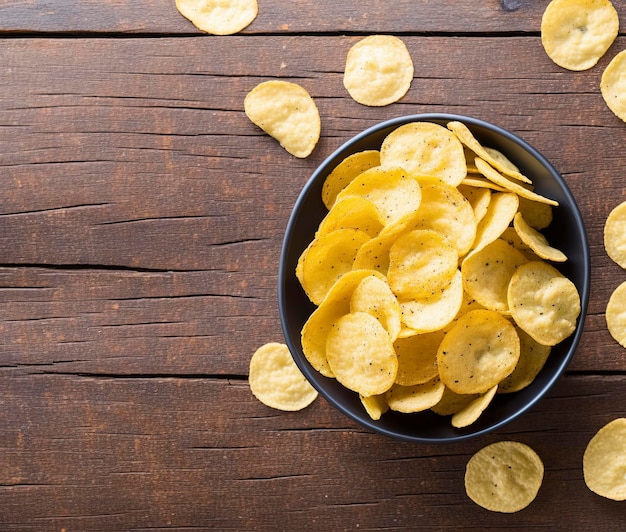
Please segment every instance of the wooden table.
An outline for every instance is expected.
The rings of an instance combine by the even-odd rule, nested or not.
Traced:
[[[623,530],[626,504],[603,499],[586,489],[580,467],[585,444],[604,423],[626,414],[626,353],[608,334],[603,313],[611,292],[626,276],[603,252],[603,227],[606,216],[624,197],[626,125],[608,110],[598,90],[602,70],[626,42],[622,35],[594,69],[576,74],[555,66],[542,50],[539,29],[546,1],[502,0],[415,2],[403,1],[259,0],[259,17],[240,35],[217,37],[202,34],[177,12],[173,0],[14,0],[0,3],[0,180],[0,530],[319,530],[536,528],[578,530]],[[316,166],[352,135],[384,119],[421,112],[464,113],[508,128],[538,148],[564,176],[584,215],[592,256],[592,294],[582,342],[567,372],[547,398],[496,433],[458,444],[422,445],[391,440],[361,428],[320,399],[300,413],[285,413],[267,408],[251,395],[247,380],[249,357],[261,343],[282,340],[276,295],[278,260],[285,227],[296,197]],[[544,483],[532,506],[512,516],[487,512],[467,499],[462,481],[467,460],[481,447],[506,438],[530,444],[546,463]],[[242,99],[257,83],[270,79],[295,80],[316,99],[322,118],[322,138],[308,159],[295,159],[245,118]],[[346,53],[362,36],[388,32],[402,37],[416,64],[412,88],[400,102],[383,108],[363,107],[352,100],[341,85]],[[626,28],[626,6],[615,3]]]

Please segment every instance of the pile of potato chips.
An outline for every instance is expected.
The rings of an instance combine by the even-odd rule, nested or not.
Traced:
[[[322,189],[322,199],[329,211],[297,263],[296,275],[310,300],[317,306],[300,333],[303,351],[313,368],[360,395],[366,412],[376,420],[388,410],[411,413],[430,409],[442,415],[452,415],[452,426],[464,427],[476,421],[496,394],[518,391],[528,385],[541,370],[552,348],[574,332],[581,308],[578,288],[549,262],[563,262],[568,258],[549,243],[540,231],[550,223],[556,202],[533,191],[532,183],[502,152],[481,145],[464,123],[453,121],[444,126],[427,121],[406,123],[389,133],[379,149],[358,152],[341,161],[328,175]]]

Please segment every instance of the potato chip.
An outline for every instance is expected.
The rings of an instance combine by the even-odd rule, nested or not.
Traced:
[[[389,249],[389,267],[387,277],[390,286],[398,298],[405,300],[432,295],[448,286],[457,271],[458,255],[456,251],[446,238],[431,230],[413,230],[399,237]]]
[[[626,281],[617,287],[613,292],[607,304],[605,316],[609,333],[621,346],[626,347]]]
[[[461,411],[462,410],[476,399],[480,397],[480,394],[458,394],[446,387],[442,396],[439,402],[430,409],[437,414],[443,416],[449,416]]]
[[[566,69],[576,71],[586,70],[594,66],[609,48],[617,36],[619,27],[619,21],[617,12],[609,0],[552,0],[548,5],[542,17],[541,28],[541,40],[546,53],[553,62]]]
[[[300,410],[311,404],[317,398],[318,393],[305,378],[295,363],[287,346],[279,343],[268,343],[257,349],[250,360],[249,375],[249,385],[254,396],[265,405],[275,409],[287,411],[295,411]]]
[[[472,186],[472,187],[489,189],[495,191],[504,192],[508,190],[498,185],[497,185],[480,174],[468,174],[468,176],[461,181],[461,185]]]
[[[508,243],[516,249],[524,254],[529,261],[537,260],[541,260],[521,239],[518,234],[513,227],[508,227],[502,234],[500,238]]]
[[[345,315],[335,322],[327,337],[326,350],[327,359],[331,369],[337,380],[345,387],[366,397],[383,393],[391,387],[395,381],[398,365],[397,357],[388,334],[378,320],[368,313],[358,312]]]
[[[558,344],[573,333],[576,327],[576,322],[581,310],[580,297],[576,286],[567,278],[552,266],[544,262],[532,261],[519,266],[513,275],[509,285],[508,294],[509,307],[513,318],[518,326],[526,332],[540,344],[552,346]]]
[[[294,83],[277,80],[271,80],[259,84],[247,94],[244,103],[245,113],[253,123],[278,141],[286,151],[298,158],[304,158],[310,155],[317,144],[321,131],[321,122],[318,109],[314,101],[304,88]]]
[[[366,411],[372,420],[379,420],[389,409],[386,398],[386,394],[380,394],[367,397],[363,396],[359,396],[360,400]]]
[[[510,393],[518,391],[530,385],[544,366],[551,351],[551,347],[540,344],[533,339],[521,329],[517,328],[517,332],[520,339],[520,357],[514,371],[507,377],[499,383],[498,389],[498,393]]]
[[[456,428],[463,428],[468,426],[475,422],[489,405],[493,399],[499,386],[495,385],[489,390],[472,401],[452,416],[451,425]]]
[[[461,184],[457,188],[469,202],[473,210],[476,223],[480,222],[486,214],[491,198],[491,190],[487,188],[475,187],[469,185]]]
[[[610,213],[605,221],[604,232],[604,243],[605,249],[609,257],[618,265],[626,269],[626,201],[616,206]]]
[[[426,383],[438,376],[438,370],[436,361],[438,348],[444,335],[442,331],[435,331],[430,333],[418,334],[405,338],[399,338],[395,341],[394,346],[398,359],[398,369],[395,383],[404,386],[409,386]]]
[[[316,305],[320,304],[334,283],[344,274],[353,269],[354,260],[358,251],[362,245],[371,238],[363,231],[350,228],[338,229],[313,240],[301,255],[299,259],[296,274],[309,299]]]
[[[327,209],[331,209],[336,199],[336,197],[352,180],[365,171],[369,169],[380,165],[380,155],[378,150],[367,150],[355,153],[342,160],[325,179],[322,189],[322,199]]]
[[[400,168],[390,168],[374,167],[362,173],[358,176],[338,194],[337,201],[353,196],[364,197],[373,203],[380,213],[386,225],[394,223],[409,214],[413,214],[418,208],[421,202],[421,190],[417,181],[408,175],[406,171]]]
[[[602,427],[588,443],[583,456],[583,471],[585,483],[591,491],[603,497],[618,501],[626,501],[626,418],[617,418]]]
[[[180,13],[202,31],[216,35],[229,35],[239,32],[249,25],[256,17],[258,13],[257,0],[176,0],[176,7]]]
[[[602,96],[609,109],[619,118],[623,121],[626,121],[626,74],[626,50],[623,50],[614,57],[604,71],[601,79],[600,86]]]
[[[444,127],[430,122],[412,122],[401,126],[392,131],[383,141],[380,151],[381,165],[389,167],[400,167],[415,175],[424,174],[436,177],[450,185],[457,186],[466,176],[466,162],[462,144],[453,134]]]
[[[425,383],[411,386],[402,386],[395,383],[386,394],[386,399],[390,409],[398,412],[407,413],[413,413],[427,410],[439,402],[443,394],[445,387],[438,377],[435,378]]]
[[[454,326],[447,332],[438,349],[437,362],[442,382],[453,391],[461,394],[484,393],[497,384],[514,370],[520,355],[520,341],[513,325],[498,313],[490,310],[474,310],[460,317]]]
[[[529,226],[537,230],[543,229],[547,227],[551,224],[553,217],[553,213],[552,206],[542,202],[538,202],[521,197],[519,199],[519,212],[521,212]]]
[[[445,328],[457,315],[463,302],[463,285],[461,272],[457,270],[448,286],[428,295],[408,300],[401,300],[400,305],[403,323],[412,330],[420,333],[431,332]]]
[[[372,275],[363,279],[355,289],[351,299],[350,308],[351,312],[367,312],[376,318],[383,326],[388,333],[392,342],[396,340],[401,330],[401,308],[395,296],[386,281]]]
[[[354,44],[348,52],[343,80],[344,86],[352,98],[358,103],[369,106],[385,106],[400,100],[410,88],[414,72],[413,63],[409,52],[402,40],[394,36],[388,35],[371,35]]]
[[[522,213],[518,212],[514,219],[514,228],[523,243],[527,245],[538,257],[555,262],[563,262],[567,261],[567,256],[561,251],[551,246],[545,236],[528,225],[524,219]]]
[[[473,249],[471,253],[475,253],[500,237],[512,221],[517,211],[519,203],[518,195],[508,192],[498,192],[492,194],[486,213],[477,226],[476,237],[472,247]]]
[[[334,205],[320,224],[315,236],[318,238],[337,229],[348,228],[358,229],[366,233],[371,237],[376,237],[380,232],[384,226],[384,221],[378,210],[374,204],[366,198],[358,196],[351,196],[345,198]]]
[[[465,487],[468,497],[478,505],[490,511],[506,513],[514,513],[527,507],[535,498],[543,482],[544,468],[542,461],[533,449],[522,443],[511,441],[500,441],[484,447],[476,453],[472,457],[467,463],[465,475]]]
[[[520,265],[528,262],[527,258],[519,251],[502,239],[497,239],[463,261],[461,270],[463,278],[463,286],[468,295],[485,308],[502,313],[509,313],[508,296],[508,286],[513,274]]]

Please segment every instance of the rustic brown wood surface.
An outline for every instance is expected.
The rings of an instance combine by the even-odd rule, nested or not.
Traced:
[[[0,530],[276,530],[481,529],[622,530],[626,519],[626,503],[611,502],[590,492],[583,483],[581,459],[586,443],[602,424],[626,414],[626,352],[608,334],[603,313],[612,290],[626,279],[626,272],[609,260],[603,247],[603,220],[624,197],[626,126],[607,109],[597,86],[603,69],[626,42],[621,35],[595,68],[578,74],[560,69],[545,56],[538,31],[546,1],[407,2],[259,1],[259,17],[239,36],[204,36],[176,11],[174,0],[18,1],[0,4],[0,346]],[[286,223],[299,192],[317,165],[352,135],[386,118],[422,112],[461,112],[508,128],[535,146],[561,172],[577,200],[587,228],[592,258],[592,289],[584,335],[572,363],[552,392],[528,413],[493,434],[458,444],[420,445],[386,439],[346,419],[321,398],[301,413],[272,411],[252,397],[247,382],[248,362],[257,346],[282,339],[276,296],[278,258]],[[545,462],[546,474],[539,496],[528,509],[511,515],[486,512],[466,498],[462,479],[468,458],[487,443],[511,438],[532,445]],[[245,117],[242,99],[258,82],[274,78],[298,81],[316,99],[322,118],[322,137],[314,153],[304,161],[290,156]],[[354,42],[371,33],[397,34],[404,40],[415,62],[415,78],[406,98],[386,108],[367,108],[352,101],[341,84],[346,52]],[[626,8],[615,2],[623,22]]]

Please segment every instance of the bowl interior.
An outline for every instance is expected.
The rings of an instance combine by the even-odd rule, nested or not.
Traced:
[[[477,119],[449,114],[423,114],[402,117],[384,122],[361,133],[343,145],[317,169],[303,189],[296,203],[287,227],[280,261],[278,294],[281,322],[286,342],[301,370],[323,397],[350,418],[377,432],[405,440],[425,442],[444,441],[456,441],[491,431],[514,419],[528,409],[547,392],[564,370],[572,356],[579,341],[587,306],[590,280],[590,263],[588,246],[582,218],[572,195],[563,179],[544,157],[518,137],[496,126]],[[295,275],[295,269],[299,256],[311,241],[320,222],[327,212],[321,198],[321,191],[325,178],[340,161],[351,154],[368,149],[379,149],[384,138],[393,130],[406,123],[416,121],[429,121],[443,125],[452,120],[464,122],[482,144],[499,149],[528,176],[532,179],[536,191],[559,202],[551,226],[542,231],[551,243],[562,250],[570,258],[567,262],[555,266],[574,282],[580,292],[582,312],[575,333],[553,349],[544,368],[532,384],[519,392],[498,395],[475,423],[463,429],[456,429],[451,426],[449,417],[442,417],[429,411],[413,414],[404,414],[390,411],[374,422],[366,413],[357,395],[334,380],[323,376],[313,369],[302,352],[300,337],[302,327],[315,308],[302,289]]]

